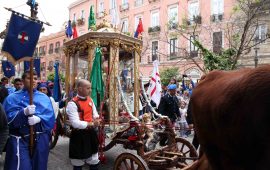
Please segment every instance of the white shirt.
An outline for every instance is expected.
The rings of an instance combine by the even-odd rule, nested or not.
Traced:
[[[82,121],[80,120],[77,106],[73,101],[69,101],[67,106],[66,111],[70,122],[73,128],[79,129],[83,129],[87,128],[87,124],[89,124],[85,121]],[[98,113],[94,104],[94,102],[92,106],[93,115],[93,119],[95,119],[99,117]],[[87,97],[84,97],[78,95],[76,96],[82,99],[84,99]]]

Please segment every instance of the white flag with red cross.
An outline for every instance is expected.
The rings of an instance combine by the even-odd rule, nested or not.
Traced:
[[[160,77],[159,72],[158,66],[159,64],[157,60],[156,59],[153,63],[153,69],[152,76],[150,82],[149,87],[147,92],[151,100],[155,102],[157,107],[158,107],[159,104],[161,99],[161,92],[162,90]]]

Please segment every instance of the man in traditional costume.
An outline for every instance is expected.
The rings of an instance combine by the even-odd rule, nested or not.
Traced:
[[[46,95],[40,92],[35,89],[37,84],[37,76],[35,72],[33,78],[33,105],[29,105],[30,74],[31,72],[27,71],[23,74],[22,79],[25,87],[21,90],[13,93],[8,96],[4,102],[3,106],[6,112],[9,126],[10,136],[7,143],[6,155],[5,164],[5,170],[47,170],[47,166],[49,151],[50,132],[54,126],[55,119],[54,114],[53,108],[50,99]],[[30,134],[30,125],[34,126],[34,145],[32,157],[31,158],[29,148]]]
[[[95,128],[99,123],[98,117],[99,118],[96,108],[92,100],[89,95],[91,89],[91,85],[89,81],[81,79],[77,84],[77,88],[78,94],[68,103],[67,108],[67,112],[69,120],[72,126],[72,130],[70,138],[69,149],[69,156],[74,170],[82,170],[82,166],[86,163],[88,164],[91,170],[98,170],[99,159],[98,158],[98,147],[99,143],[96,130],[95,132]]]

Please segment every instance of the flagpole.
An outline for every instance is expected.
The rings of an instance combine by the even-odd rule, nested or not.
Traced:
[[[31,57],[30,62],[30,80],[29,97],[29,104],[32,105],[33,105],[33,74],[34,62],[33,57]],[[34,142],[34,126],[32,125],[30,125],[30,139],[29,144],[30,154],[31,158],[33,156]],[[31,18],[36,18],[37,12],[37,8],[38,4],[34,3],[36,4],[30,4],[28,3],[29,1],[27,3],[27,5],[29,5],[31,9],[30,8],[31,14]],[[35,10],[34,8],[35,6]]]

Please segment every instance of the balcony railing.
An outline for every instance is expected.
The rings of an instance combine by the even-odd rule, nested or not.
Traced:
[[[190,56],[191,58],[198,57],[198,51],[190,51]]]
[[[169,59],[172,60],[179,58],[181,57],[179,55],[181,54],[177,52],[171,52],[169,55]]]
[[[41,56],[43,56],[47,54],[45,53],[47,52],[43,51],[38,54]]]
[[[104,11],[100,11],[102,12],[98,12],[96,15],[98,19],[103,17],[104,15]]]
[[[159,1],[160,0],[148,0],[149,3],[151,3]]]
[[[55,53],[59,53],[59,49],[61,48],[57,47],[59,48],[55,48],[54,52],[55,50]]]
[[[143,0],[135,0],[135,2],[134,6],[137,7],[141,6],[143,4]]]
[[[49,54],[52,54],[53,53],[53,49],[49,49]]]
[[[129,9],[129,3],[125,3],[121,5],[120,6],[120,12],[124,11]]]
[[[85,19],[84,18],[81,18],[77,19],[77,25],[80,26],[84,25],[85,23]]]
[[[160,26],[156,26],[152,27],[149,27],[148,29],[148,33],[160,32],[159,31],[161,30]]]
[[[187,25],[192,25],[196,23],[197,24],[201,24],[202,22],[202,17],[199,15],[195,15],[197,16],[193,16],[193,18],[188,20],[186,20]]]
[[[168,25],[168,29],[171,30],[177,29],[178,27],[178,23],[172,23]]]
[[[221,14],[215,14],[211,15],[211,21],[214,22],[218,22],[223,20],[223,13],[219,13]]]

